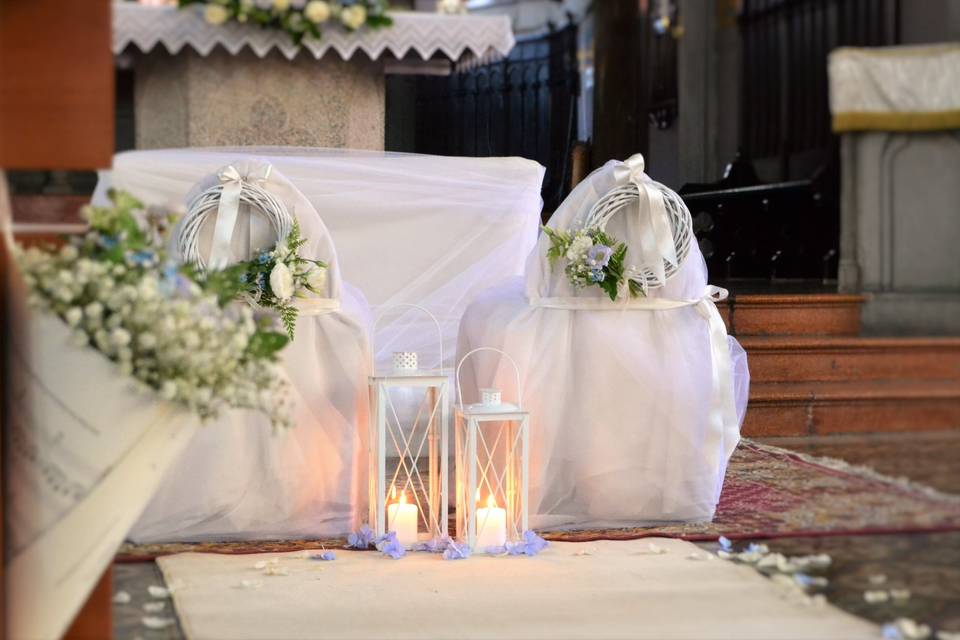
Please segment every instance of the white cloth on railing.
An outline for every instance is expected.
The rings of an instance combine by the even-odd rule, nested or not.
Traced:
[[[541,211],[540,189],[545,169],[535,162],[519,158],[471,158],[360,151],[290,148],[136,150],[115,155],[112,172],[102,172],[94,200],[104,203],[108,186],[127,190],[151,205],[182,206],[197,179],[243,157],[269,162],[302,192],[322,217],[332,235],[344,278],[363,292],[375,315],[381,309],[400,302],[422,305],[436,315],[442,327],[447,367],[451,367],[458,327],[464,309],[477,294],[488,287],[523,272],[524,262],[536,243]],[[390,315],[378,328],[376,340],[378,366],[390,367],[392,351],[417,351],[423,368],[437,368],[439,356],[432,321],[414,310]]]
[[[725,298],[725,291],[707,286],[705,262],[694,243],[676,274],[643,298],[613,302],[597,287],[575,289],[568,281],[561,264],[552,265],[546,256],[550,241],[544,234],[528,259],[526,285],[517,279],[483,294],[465,313],[461,326],[459,354],[483,345],[500,348],[517,360],[523,373],[524,407],[531,413],[530,523],[537,527],[629,526],[662,521],[697,521],[711,519],[718,501],[727,463],[739,439],[739,429],[746,407],[749,378],[744,350],[727,333],[714,302]],[[596,201],[618,183],[614,172],[620,163],[610,163],[592,174],[572,192],[550,220],[550,228],[565,229],[584,217]],[[509,367],[497,357],[480,354],[464,372],[465,402],[475,401],[466,391],[488,386],[513,391]],[[643,219],[624,211],[610,219],[606,232],[633,248],[641,234]]]
[[[129,537],[138,542],[185,540],[288,538],[340,535],[356,528],[366,505],[366,448],[369,362],[368,335],[370,316],[362,295],[342,281],[334,244],[319,214],[303,194],[276,169],[261,172],[262,163],[239,160],[230,163],[238,177],[258,175],[262,186],[283,203],[299,224],[305,243],[299,255],[328,264],[325,296],[303,299],[294,340],[281,354],[281,363],[290,384],[293,428],[275,435],[267,418],[260,414],[236,412],[202,427],[168,474]],[[243,203],[227,227],[228,253],[234,261],[275,244],[269,223],[259,227],[252,222],[262,217]],[[217,224],[216,214],[211,214],[200,234],[201,251],[209,257]],[[195,186],[199,194],[220,180],[215,172]]]
[[[305,38],[300,46],[293,43],[289,35],[283,31],[232,22],[220,25],[208,25],[197,8],[179,10],[174,7],[154,7],[125,2],[114,2],[113,7],[112,51],[118,55],[131,46],[145,53],[161,47],[174,54],[187,47],[204,57],[218,46],[235,55],[246,47],[261,59],[276,49],[290,61],[301,51],[318,59],[331,51],[346,61],[361,52],[364,58],[376,60],[385,54],[401,59],[413,52],[425,61],[439,54],[456,61],[465,55],[481,59],[508,55],[516,42],[508,16],[452,16],[413,12],[391,12],[394,24],[390,27],[373,30],[364,28],[352,33],[333,23],[325,26],[322,39]]]

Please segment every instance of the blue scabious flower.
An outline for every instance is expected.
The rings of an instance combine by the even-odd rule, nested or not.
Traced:
[[[347,539],[348,543],[346,547],[356,549],[368,549],[374,541],[374,534],[371,528],[365,523],[358,531],[350,534]]]
[[[318,554],[313,554],[309,556],[309,559],[317,561],[335,561],[336,557],[333,551],[325,551]]]
[[[591,247],[587,253],[587,259],[589,264],[594,267],[599,268],[605,267],[608,264],[613,252],[612,248],[605,245],[599,244]]]

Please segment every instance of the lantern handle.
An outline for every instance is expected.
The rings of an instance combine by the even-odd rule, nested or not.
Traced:
[[[477,347],[470,351],[461,358],[456,368],[455,377],[457,392],[458,403],[461,408],[463,407],[462,392],[460,381],[460,371],[464,363],[469,357],[478,352],[485,351],[490,351],[498,353],[505,357],[513,367],[515,376],[518,397],[517,402],[518,409],[522,409],[522,387],[519,368],[515,360],[508,354],[502,350],[494,347]]]
[[[423,306],[411,303],[396,303],[387,306],[382,309],[376,318],[373,324],[371,334],[371,360],[372,370],[376,372],[376,350],[375,346],[376,330],[380,322],[388,312],[398,308],[410,308],[422,311],[431,319],[436,327],[440,357],[438,369],[443,370],[444,360],[443,337],[441,325],[433,313]]]

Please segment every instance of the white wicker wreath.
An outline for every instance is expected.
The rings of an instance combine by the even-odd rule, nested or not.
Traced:
[[[665,280],[659,280],[650,265],[642,264],[628,270],[624,277],[637,281],[645,290],[663,286],[666,280],[675,275],[689,251],[693,235],[691,214],[683,201],[675,192],[654,184],[647,184],[644,188],[657,189],[661,192],[669,219],[677,258],[677,265],[664,260]],[[607,222],[615,215],[633,205],[644,194],[640,194],[638,185],[633,182],[613,188],[597,201],[586,216],[584,228],[605,230]]]
[[[218,183],[198,195],[189,203],[177,241],[177,247],[183,260],[193,264],[202,270],[207,267],[199,248],[199,235],[210,213],[217,212],[224,187],[224,183]],[[282,242],[290,232],[294,223],[293,217],[289,212],[283,202],[270,193],[254,181],[243,180],[240,191],[240,203],[248,205],[270,222],[278,243]]]

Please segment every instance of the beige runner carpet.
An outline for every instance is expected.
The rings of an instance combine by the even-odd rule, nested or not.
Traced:
[[[805,604],[751,568],[711,557],[689,542],[673,539],[649,539],[619,542],[555,543],[536,557],[475,557],[454,561],[433,554],[413,553],[395,561],[378,553],[337,550],[334,562],[310,560],[307,553],[236,555],[190,553],[161,557],[157,561],[173,591],[174,604],[189,640],[251,639],[372,638],[629,639],[852,640],[880,637],[878,628],[828,605]],[[651,553],[651,541],[664,553]]]

